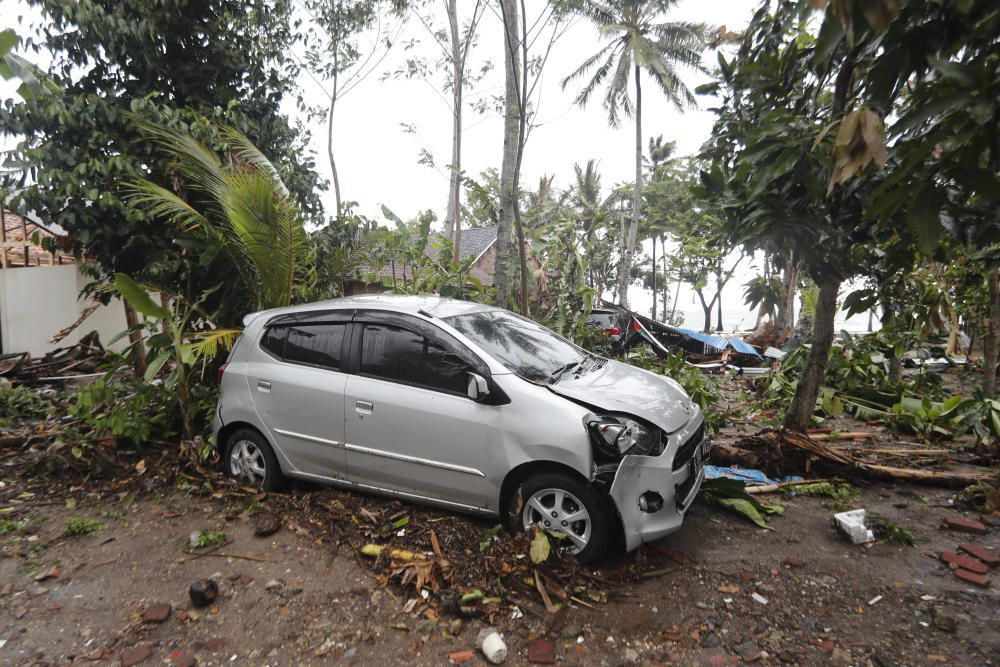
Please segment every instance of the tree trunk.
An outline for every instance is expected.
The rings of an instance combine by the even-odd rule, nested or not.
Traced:
[[[717,310],[717,332],[723,332],[722,313],[722,292],[724,285],[720,278],[717,282],[716,306]]]
[[[788,429],[803,432],[811,425],[811,419],[828,362],[833,339],[836,304],[839,288],[839,281],[821,283],[814,318],[812,344],[805,366],[799,378],[793,398],[785,416],[784,427]]]
[[[894,326],[896,314],[894,301],[893,301],[890,288],[883,289],[881,300],[883,314],[882,319],[882,327],[883,331],[888,328],[890,329]],[[895,350],[890,348],[888,355],[888,378],[891,383],[899,383],[902,378],[902,361],[900,357],[895,354]]]
[[[133,361],[135,369],[137,375],[141,376],[145,373],[147,365],[146,352],[142,339],[141,333],[137,330],[133,330],[139,323],[136,312],[126,300],[122,298],[125,314],[127,326],[130,331],[129,338],[132,349]]]
[[[985,397],[994,398],[997,393],[997,373],[998,355],[1000,355],[1000,268],[991,271],[988,275],[989,310],[987,326],[985,328],[986,334],[984,338],[984,368],[983,391]]]
[[[460,258],[461,228],[460,215],[461,165],[462,108],[463,100],[464,68],[457,11],[457,0],[448,0],[447,9],[451,44],[453,125],[452,134],[452,155],[450,167],[448,213],[446,220],[446,235],[453,240],[453,261],[457,262]]]
[[[789,257],[786,262],[782,280],[783,298],[776,320],[776,331],[781,334],[795,326],[795,318],[794,314],[797,279],[797,273],[794,258]]]
[[[712,306],[714,302],[706,302],[701,290],[696,290],[696,291],[702,306],[704,314],[704,320],[703,333],[710,334],[711,328]]]
[[[652,293],[653,297],[652,316],[653,321],[657,320],[657,291],[656,276],[657,272],[656,255],[656,238],[652,237],[652,260],[651,264],[652,272]]]
[[[628,308],[628,294],[633,256],[641,215],[642,193],[642,153],[641,104],[640,66],[636,65],[634,69],[636,98],[635,103],[635,181],[633,201],[633,215],[631,224],[629,228],[624,251],[619,269],[618,284],[618,293],[619,305]]]
[[[514,221],[515,173],[520,135],[520,105],[519,82],[520,78],[519,35],[517,12],[517,0],[501,0],[502,17],[505,30],[504,50],[505,70],[504,134],[500,184],[500,214],[498,222],[496,254],[494,268],[497,304],[505,308],[510,307],[512,290],[511,276]]]
[[[328,112],[328,128],[327,150],[334,188],[336,212],[336,218],[339,219],[342,214],[342,203],[340,185],[338,172],[333,150],[333,130],[335,109],[338,93],[338,61],[337,50],[335,47],[334,52],[333,81]]]
[[[675,293],[673,301],[671,305],[671,310],[670,315],[667,321],[668,324],[673,322],[675,317],[676,309],[679,298],[679,293],[682,282],[679,276],[676,284]]]

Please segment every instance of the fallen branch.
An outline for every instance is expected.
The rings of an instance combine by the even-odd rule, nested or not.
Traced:
[[[799,480],[774,484],[749,486],[746,487],[746,492],[753,495],[773,493],[788,490],[792,490],[798,486],[822,483],[837,483],[841,481],[836,478],[827,478],[823,479],[819,479]]]

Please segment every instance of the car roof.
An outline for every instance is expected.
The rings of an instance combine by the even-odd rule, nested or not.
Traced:
[[[328,310],[351,309],[366,309],[387,310],[416,315],[421,311],[440,318],[469,313],[498,310],[496,307],[469,301],[431,296],[378,293],[345,297],[255,312],[247,315],[243,320],[244,326],[249,326],[251,322],[264,314],[268,318],[278,315]]]

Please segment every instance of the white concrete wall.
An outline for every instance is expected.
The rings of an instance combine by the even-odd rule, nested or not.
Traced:
[[[103,345],[127,328],[123,306],[117,298],[98,309],[78,326],[68,337],[56,345],[49,342],[56,333],[76,321],[86,304],[78,299],[81,289],[90,280],[81,273],[76,265],[19,268],[0,270],[0,329],[3,353],[28,351],[32,356],[39,356],[59,347],[72,345],[89,332],[97,330]],[[121,349],[126,344],[127,340],[116,343],[112,348]]]

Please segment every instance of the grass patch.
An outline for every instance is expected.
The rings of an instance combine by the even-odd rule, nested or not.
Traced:
[[[87,518],[70,518],[66,523],[65,535],[71,537],[87,535],[97,532],[103,528],[104,524],[93,519]]]
[[[10,519],[0,520],[0,536],[4,536],[16,532],[21,529],[22,525],[21,522]]]
[[[191,535],[189,542],[186,548],[188,552],[200,549],[221,545],[226,541],[226,534],[222,531],[197,531]]]

